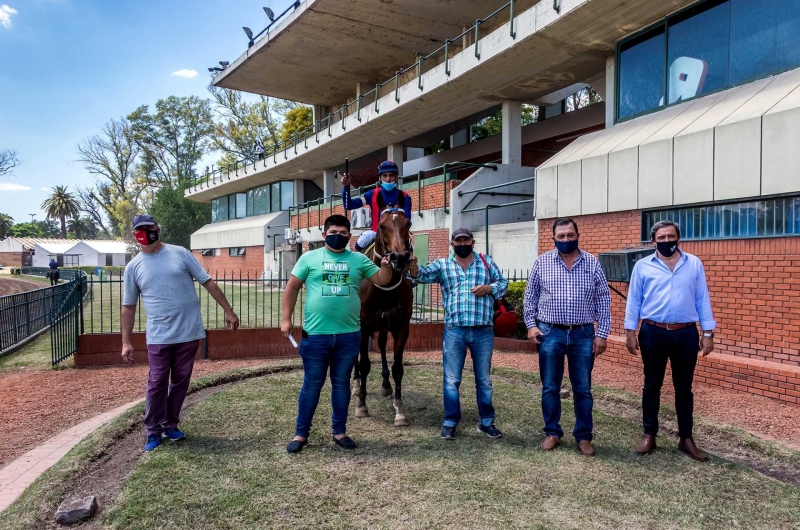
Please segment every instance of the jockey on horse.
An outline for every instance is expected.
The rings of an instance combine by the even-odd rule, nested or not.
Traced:
[[[371,230],[364,231],[358,239],[355,246],[356,251],[362,252],[374,241],[381,214],[378,197],[380,194],[384,207],[402,207],[407,219],[411,220],[411,197],[406,194],[398,188],[397,184],[399,172],[398,166],[393,161],[383,161],[378,168],[380,187],[367,191],[362,197],[353,199],[350,196],[350,174],[343,174],[341,181],[343,186],[342,197],[345,210],[353,210],[366,206],[370,206]]]

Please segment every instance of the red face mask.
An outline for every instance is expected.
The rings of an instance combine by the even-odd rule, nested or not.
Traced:
[[[137,242],[141,245],[149,245],[155,243],[159,238],[159,234],[157,230],[145,230],[143,229],[134,231],[134,236]]]

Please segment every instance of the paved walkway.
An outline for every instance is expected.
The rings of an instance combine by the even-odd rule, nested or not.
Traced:
[[[30,484],[34,482],[40,475],[67,454],[75,445],[102,425],[143,401],[140,399],[126,404],[96,416],[77,425],[55,436],[12,462],[7,466],[0,470],[0,513],[14,502]]]

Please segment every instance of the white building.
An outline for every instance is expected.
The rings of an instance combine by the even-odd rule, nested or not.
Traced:
[[[0,265],[18,267],[26,266],[47,267],[52,259],[56,260],[60,267],[94,266],[125,266],[133,256],[128,251],[127,245],[124,241],[102,240],[80,240],[8,237],[0,242]]]

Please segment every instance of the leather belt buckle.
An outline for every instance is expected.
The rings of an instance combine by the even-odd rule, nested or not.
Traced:
[[[665,329],[670,330],[670,331],[680,329],[681,324],[673,324],[667,323],[664,325]]]

